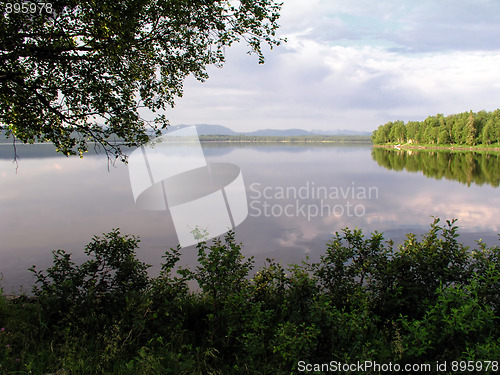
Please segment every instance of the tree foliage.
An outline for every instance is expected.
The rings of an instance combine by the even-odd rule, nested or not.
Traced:
[[[120,146],[134,146],[147,142],[148,136],[166,126],[168,122],[164,114],[159,114],[149,121],[145,121],[142,109],[159,113],[174,105],[174,98],[182,96],[184,79],[190,74],[202,81],[209,77],[205,68],[210,65],[220,66],[225,62],[224,49],[243,39],[249,46],[249,53],[257,53],[260,63],[265,62],[261,45],[278,46],[282,40],[276,36],[277,22],[281,5],[272,0],[243,0],[235,2],[224,0],[112,0],[96,1],[54,0],[45,8],[38,7],[36,12],[6,11],[1,15],[0,30],[0,126],[8,130],[8,134],[25,143],[40,141],[52,141],[58,151],[67,155],[86,152],[89,142],[95,142],[115,156],[124,156]],[[0,1],[1,9],[6,10],[6,1]]]
[[[434,116],[430,116],[421,122],[414,121],[410,121],[405,124],[401,121],[391,122],[379,126],[372,134],[372,143],[377,144],[395,143],[432,144],[440,145],[449,144],[454,144],[471,146],[480,144],[487,145],[500,143],[500,108],[492,112],[481,111],[477,113],[471,111],[444,117],[441,113]]]

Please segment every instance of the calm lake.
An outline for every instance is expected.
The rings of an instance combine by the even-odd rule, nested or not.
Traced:
[[[408,232],[419,234],[426,232],[435,215],[443,220],[457,218],[462,241],[472,246],[480,238],[490,246],[499,245],[500,221],[500,153],[462,153],[415,151],[411,152],[373,148],[369,145],[343,144],[247,144],[203,143],[203,151],[208,162],[234,163],[241,169],[248,200],[248,216],[236,229],[237,240],[243,243],[244,255],[255,256],[257,268],[268,258],[273,258],[285,264],[299,261],[307,256],[316,261],[324,252],[332,234],[346,227],[362,228],[367,237],[372,231],[384,232],[384,237],[400,243]],[[12,161],[13,152],[12,145],[0,144],[0,271],[4,277],[1,284],[6,291],[30,290],[34,279],[27,269],[35,263],[39,269],[48,267],[52,260],[51,250],[62,249],[71,252],[76,263],[83,260],[83,248],[93,237],[118,227],[122,233],[140,236],[139,258],[152,265],[151,274],[158,272],[165,249],[176,246],[178,242],[170,211],[150,211],[139,208],[134,202],[127,166],[119,162],[109,168],[105,155],[88,155],[83,159],[60,156],[54,153],[51,145],[18,146],[19,162],[18,169]],[[183,249],[182,265],[195,264],[196,248],[192,246]]]

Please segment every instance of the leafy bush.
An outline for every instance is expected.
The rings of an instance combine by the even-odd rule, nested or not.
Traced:
[[[253,258],[245,259],[232,231],[223,238],[198,244],[198,264],[192,268],[180,268],[181,247],[167,250],[159,277],[151,278],[147,275],[147,265],[137,260],[134,254],[140,240],[132,236],[122,236],[118,230],[94,238],[85,250],[90,259],[79,265],[72,262],[70,254],[60,250],[54,252],[54,264],[44,272],[31,268],[37,278],[34,298],[22,297],[12,300],[0,295],[0,371],[43,374],[48,372],[150,374],[288,374],[297,372],[299,360],[308,363],[353,362],[369,360],[385,363],[433,363],[446,360],[483,361],[498,361],[500,353],[500,247],[488,247],[481,241],[472,251],[460,243],[455,220],[442,225],[437,218],[421,240],[411,233],[397,249],[378,232],[366,238],[360,230],[345,230],[335,235],[319,262],[284,266],[273,260],[254,272]]]

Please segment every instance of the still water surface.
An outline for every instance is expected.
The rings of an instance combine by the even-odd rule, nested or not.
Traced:
[[[346,145],[242,144],[204,143],[203,148],[207,161],[233,163],[241,168],[248,198],[249,216],[236,230],[237,240],[243,242],[244,255],[255,256],[257,268],[268,258],[273,258],[285,264],[299,261],[307,256],[318,261],[333,233],[347,227],[359,227],[368,235],[375,230],[385,233],[385,238],[401,242],[406,232],[425,233],[434,216],[444,219],[457,218],[462,240],[472,247],[480,237],[489,245],[497,245],[500,231],[499,155],[467,154],[401,152],[393,150],[372,149],[371,145]],[[17,147],[20,157],[18,169],[12,162],[13,146],[0,144],[0,271],[3,275],[2,286],[8,291],[17,291],[21,285],[28,291],[34,280],[28,269],[35,263],[39,269],[51,265],[51,250],[62,249],[72,253],[76,262],[83,261],[83,249],[93,236],[119,227],[121,232],[141,236],[141,246],[137,253],[140,259],[152,265],[152,276],[158,272],[165,249],[176,246],[178,242],[169,211],[144,211],[134,204],[127,167],[119,162],[109,169],[104,155],[88,155],[83,160],[56,155],[49,144]],[[184,248],[182,263],[187,265],[195,263],[196,248]]]

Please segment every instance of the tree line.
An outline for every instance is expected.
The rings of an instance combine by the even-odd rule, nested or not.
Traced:
[[[472,111],[446,116],[442,114],[427,117],[424,121],[408,121],[406,124],[402,121],[389,122],[378,127],[373,133],[371,139],[374,144],[398,143],[433,144],[437,145],[452,144],[472,146],[477,145],[488,145],[500,143],[500,108],[492,112],[480,111],[476,113]]]
[[[241,135],[199,135],[200,142],[276,142],[307,143],[330,142],[370,142],[370,137],[361,135],[311,135],[289,136],[263,136]]]

